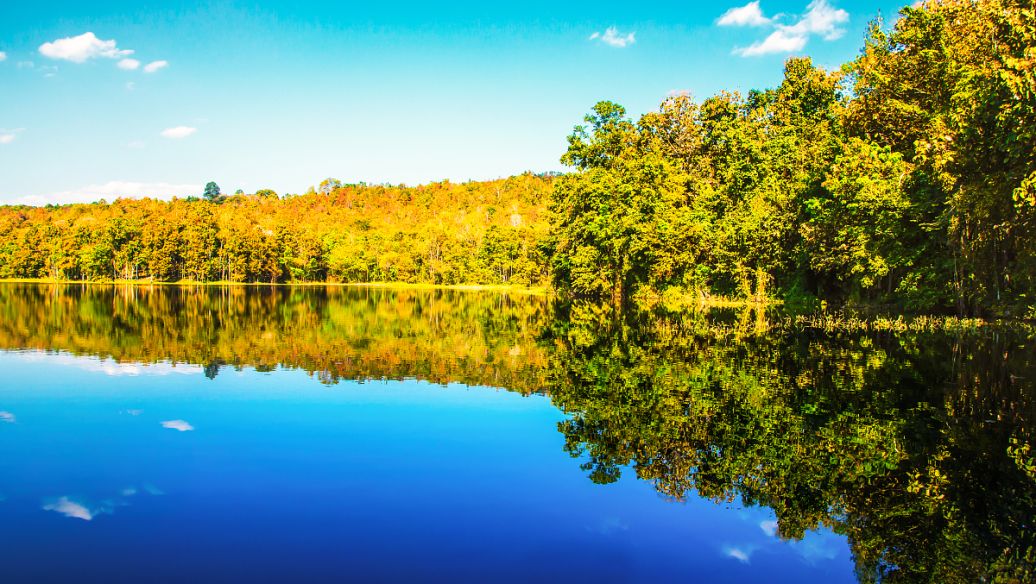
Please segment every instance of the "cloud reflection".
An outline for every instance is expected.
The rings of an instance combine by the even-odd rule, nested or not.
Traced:
[[[93,357],[80,357],[62,353],[55,354],[42,351],[32,351],[19,354],[19,358],[26,362],[71,367],[93,373],[100,373],[110,376],[155,376],[178,375],[196,375],[204,372],[201,366],[185,364],[177,364],[162,362],[150,364],[120,362],[110,359],[101,359]]]
[[[752,554],[754,550],[752,547],[738,547],[728,546],[723,549],[724,555],[730,558],[735,559],[745,564],[749,563]]]
[[[844,544],[837,537],[829,532],[808,532],[802,540],[789,542],[790,547],[804,560],[811,565],[821,561],[827,561],[835,559],[839,554],[839,546]]]
[[[164,428],[176,430],[182,432],[193,431],[195,428],[189,423],[183,420],[178,419],[176,420],[162,421],[161,424]]]
[[[90,521],[100,514],[111,513],[111,506],[106,506],[95,508],[91,508],[84,504],[71,499],[66,496],[62,496],[54,502],[43,505],[44,510],[57,512],[63,514],[67,517]]]

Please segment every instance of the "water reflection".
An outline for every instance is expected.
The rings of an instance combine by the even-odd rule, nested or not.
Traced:
[[[813,328],[783,322],[760,310],[674,315],[617,315],[596,306],[551,305],[543,299],[460,293],[328,288],[143,288],[0,286],[0,348],[63,353],[36,358],[109,363],[93,371],[202,372],[212,380],[229,370],[301,369],[330,385],[344,380],[411,379],[503,388],[526,395],[543,392],[566,414],[557,425],[566,450],[593,483],[612,484],[631,473],[672,501],[708,500],[766,512],[745,515],[752,536],[731,537],[708,550],[730,564],[752,566],[787,548],[808,564],[833,559],[842,540],[848,540],[859,581],[1022,582],[1036,580],[1036,471],[1033,424],[1036,414],[1036,347],[1027,329],[879,333]],[[576,525],[601,537],[628,537],[632,528],[617,515]],[[54,511],[83,520],[105,510],[70,497],[48,502]],[[184,433],[205,421],[176,409],[160,425]],[[15,422],[14,414],[0,411],[0,421]]]
[[[85,504],[73,500],[66,496],[62,496],[54,501],[43,505],[43,510],[56,512],[70,518],[80,519],[86,521],[90,521],[100,514],[111,513],[112,509],[110,504],[89,507]]]
[[[549,392],[554,402],[571,416],[559,424],[569,450],[595,483],[614,483],[627,467],[674,501],[693,496],[769,507],[777,519],[760,527],[784,539],[800,539],[821,526],[848,537],[861,581],[975,581],[985,577],[1007,581],[1030,581],[1034,577],[1036,490],[1030,447],[1036,406],[1033,394],[1036,353],[1028,335],[1018,331],[978,330],[967,333],[860,334],[782,326],[723,326],[707,315],[624,319],[600,314],[598,307],[564,307],[545,333],[554,348],[549,363]],[[750,562],[755,548],[731,545],[724,552],[740,562]],[[829,552],[805,543],[800,541],[804,557],[821,557]]]
[[[38,350],[29,350],[17,353],[15,357],[24,362],[38,364],[42,367],[68,367],[91,373],[101,373],[111,377],[126,376],[201,375],[204,370],[200,366],[181,363],[176,364],[159,361],[153,363],[119,362],[112,359],[76,356],[70,354],[49,352]]]
[[[177,420],[162,421],[161,424],[163,428],[175,430],[181,432],[193,431],[195,428],[191,424],[184,420],[177,419]]]
[[[223,368],[251,367],[268,372],[278,365],[306,370],[327,384],[346,379],[422,379],[439,383],[457,382],[506,388],[528,394],[543,387],[546,353],[535,343],[547,303],[536,297],[470,294],[461,292],[401,292],[377,289],[308,288],[43,286],[0,284],[0,349],[60,351],[73,355],[97,357],[104,372],[163,373],[194,373],[199,365],[206,376],[214,379]]]

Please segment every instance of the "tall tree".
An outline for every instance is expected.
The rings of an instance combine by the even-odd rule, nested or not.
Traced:
[[[203,194],[204,198],[210,201],[214,201],[218,199],[221,194],[219,186],[213,181],[211,181],[206,184]]]

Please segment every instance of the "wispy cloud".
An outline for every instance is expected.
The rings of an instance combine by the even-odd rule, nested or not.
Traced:
[[[146,364],[128,362],[123,363],[110,359],[100,359],[93,357],[82,357],[64,353],[51,353],[43,351],[30,351],[17,354],[16,358],[23,362],[42,364],[46,367],[69,367],[92,373],[100,373],[110,376],[155,376],[178,375],[197,375],[204,372],[201,366],[161,362]],[[118,196],[130,196],[134,191],[115,190],[111,198]],[[188,185],[191,187],[178,192],[200,192],[200,185]],[[125,185],[145,185],[149,183],[117,183]],[[107,197],[93,195],[92,201]],[[166,195],[178,193],[176,192],[160,191]]]
[[[588,39],[592,41],[599,41],[607,45],[618,48],[624,48],[635,43],[635,32],[631,32],[627,34],[620,33],[616,27],[609,27],[603,33],[595,32]]]
[[[65,60],[77,63],[82,63],[90,59],[99,57],[108,58],[121,58],[131,55],[135,51],[119,49],[115,40],[101,40],[92,32],[87,32],[77,36],[58,39],[54,41],[43,43],[39,48],[40,54],[53,59]]]
[[[728,557],[746,564],[750,562],[751,556],[754,550],[752,547],[740,547],[728,546],[723,549],[723,554]]]
[[[164,130],[159,134],[163,137],[171,139],[182,139],[190,136],[196,132],[197,128],[186,126],[176,126]]]
[[[95,506],[88,506],[88,504],[76,501],[66,496],[63,496],[55,501],[42,505],[44,510],[57,512],[67,517],[90,521],[101,514],[113,512],[111,505]]]
[[[158,60],[148,63],[145,67],[144,65],[143,71],[146,73],[154,73],[160,70],[165,68],[169,65],[168,61],[164,60]]]
[[[180,432],[184,432],[193,431],[195,428],[189,423],[183,420],[176,419],[178,420],[173,420],[165,421],[161,422],[162,427],[175,430]]]
[[[0,422],[9,423],[16,423],[16,417],[13,413],[6,411],[0,411]]]
[[[808,5],[805,12],[790,23],[782,23],[784,14],[770,18],[765,16],[757,1],[727,11],[717,21],[718,26],[730,26],[773,27],[773,31],[767,37],[748,46],[735,49],[734,54],[746,57],[801,51],[806,46],[810,37],[818,36],[827,41],[840,39],[846,32],[845,25],[850,19],[849,13],[833,6],[826,0],[812,0]]]
[[[745,26],[756,27],[771,24],[772,20],[764,16],[758,1],[753,1],[741,7],[731,8],[721,16],[717,21],[718,26]]]
[[[628,531],[628,525],[618,517],[603,517],[596,525],[588,526],[586,529],[591,532],[607,536],[622,532]]]
[[[767,520],[760,522],[759,527],[767,535],[773,537],[777,535],[778,522],[775,520]]]
[[[2,62],[6,60],[7,58],[7,53],[3,51],[0,51],[0,62]]]
[[[747,57],[778,53],[789,53],[801,50],[806,46],[808,39],[806,35],[795,34],[782,30],[776,30],[764,39],[749,46],[734,50],[735,54]]]
[[[87,185],[74,190],[56,192],[47,194],[21,197],[8,201],[12,204],[39,206],[50,204],[90,203],[103,199],[111,201],[117,198],[155,198],[160,199],[202,193],[202,184],[178,184],[163,182],[143,182],[118,180],[100,184]],[[145,365],[107,361],[82,364],[81,368],[94,370],[112,375],[134,375],[163,374],[166,367],[159,364]],[[167,366],[171,373],[197,373],[188,366]],[[143,148],[144,142],[130,142],[128,148]]]
[[[15,141],[19,133],[23,132],[25,128],[5,129],[0,128],[0,144],[9,144]]]
[[[164,495],[164,492],[153,485],[146,483],[140,489],[136,486],[132,485],[123,489],[120,493],[125,497],[132,497],[141,493],[141,489],[148,494],[157,496]]]
[[[140,66],[140,61],[136,59],[130,58],[124,58],[117,63],[117,67],[124,70],[137,70]]]
[[[833,560],[839,556],[840,550],[846,549],[847,543],[843,538],[829,531],[818,531],[807,532],[801,540],[787,542],[788,546],[804,560],[810,564]]]

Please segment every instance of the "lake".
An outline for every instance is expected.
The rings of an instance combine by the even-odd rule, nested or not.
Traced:
[[[810,324],[762,310],[616,316],[600,306],[562,304],[515,294],[324,287],[136,287],[4,284],[0,286],[0,568],[3,582],[655,582],[917,582],[1032,581],[1036,559],[1036,427],[1036,343],[1028,326],[946,329],[905,326],[878,331]]]

